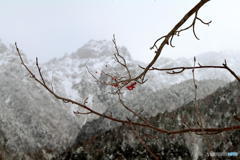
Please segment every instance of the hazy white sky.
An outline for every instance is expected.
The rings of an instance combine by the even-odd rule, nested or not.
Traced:
[[[119,44],[126,46],[131,53],[133,58],[139,60],[147,62],[151,59],[154,54],[148,49],[158,37],[167,33],[189,9],[190,9],[200,0],[20,0],[0,0],[0,39],[5,43],[11,43],[18,42],[19,47],[31,58],[38,56],[41,61],[46,61],[53,57],[57,57],[73,52],[91,39],[101,40],[104,39],[111,40],[114,33]],[[167,47],[161,55],[171,57],[192,56],[205,51],[240,50],[239,40],[240,36],[240,0],[211,0],[201,9],[199,14],[205,21],[212,20],[212,24],[208,27],[198,23],[196,30],[201,41],[194,39],[191,31],[185,32],[181,36],[174,39],[175,48]]]

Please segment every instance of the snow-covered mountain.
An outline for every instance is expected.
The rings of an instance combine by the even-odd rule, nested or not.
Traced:
[[[110,41],[96,41],[92,40],[74,52],[61,58],[54,59],[43,65],[45,67],[45,71],[57,92],[68,97],[81,101],[88,97],[88,105],[98,111],[103,112],[109,107],[118,105],[116,97],[108,93],[112,88],[96,82],[96,81],[89,72],[91,72],[98,79],[104,80],[105,77],[103,72],[117,75],[120,72],[124,72],[123,68],[114,60],[113,53],[115,53],[114,44]],[[166,90],[172,85],[177,84],[193,78],[191,69],[180,74],[170,75],[165,72],[154,71],[150,71],[147,75],[148,82],[142,85],[138,85],[136,89],[130,92],[125,90],[125,98],[128,100],[132,100],[136,97],[140,97],[144,93],[152,93],[165,88]],[[238,67],[238,60],[240,60],[240,54],[234,53],[205,53],[197,56],[197,62],[203,65],[220,65],[224,62],[224,58],[228,60],[228,65],[238,72],[240,71]],[[224,81],[229,81],[234,79],[226,70],[214,69],[200,69],[195,71],[196,80],[203,80],[216,79]],[[180,66],[193,66],[193,58],[182,58],[174,59],[161,57],[156,63],[154,67],[165,68]],[[141,69],[137,65],[145,66],[146,64],[139,62],[133,60],[126,48],[120,46],[119,48],[120,52],[126,59],[130,69],[134,74],[141,72]],[[92,114],[87,116],[80,116],[79,119],[84,123],[94,117]],[[216,54],[216,59],[210,59],[208,56]],[[76,110],[76,108],[72,108],[72,110]],[[89,73],[87,70],[88,67]]]
[[[112,42],[103,40],[104,41],[95,41],[91,40],[86,44],[73,53],[58,59],[54,59],[50,61],[45,64],[42,64],[43,68],[44,75],[46,75],[53,85],[56,92],[62,95],[72,98],[81,102],[86,98],[88,98],[88,105],[100,112],[104,112],[108,106],[104,103],[103,105],[101,98],[98,97],[102,95],[112,96],[106,93],[108,91],[103,89],[107,86],[95,82],[96,81],[90,73],[91,73],[97,78],[104,78],[102,71],[113,73],[117,73],[121,72],[121,69],[115,61],[113,57],[115,50]],[[133,63],[130,65],[136,65],[132,59],[128,51],[125,47],[119,47],[119,50],[124,57],[126,57],[127,61]],[[83,121],[84,124],[87,119],[90,119],[95,116],[93,115],[86,116],[79,116],[79,121]],[[76,106],[72,106],[72,111],[80,108],[73,108]],[[83,112],[84,110],[79,109]]]
[[[85,111],[76,107],[61,103],[52,97],[40,86],[28,76],[28,74],[21,65],[19,58],[16,53],[14,46],[7,46],[0,42],[0,100],[0,120],[1,124],[0,129],[0,150],[3,150],[5,154],[15,152],[25,155],[26,151],[37,152],[40,150],[45,153],[49,148],[55,150],[60,150],[70,145],[76,137],[78,133],[78,129],[87,122],[96,118],[94,115],[75,116],[72,111],[75,110]],[[53,86],[55,92],[63,96],[69,97],[81,102],[88,97],[88,106],[102,113],[107,111],[119,116],[127,116],[126,112],[117,109],[121,107],[116,96],[108,93],[114,88],[102,84],[98,82],[91,76],[90,71],[97,79],[104,80],[107,78],[103,72],[116,75],[121,74],[126,74],[123,68],[114,60],[113,55],[115,50],[112,42],[106,41],[97,41],[91,40],[76,51],[60,58],[53,59],[46,63],[41,63],[41,68],[44,76],[48,84]],[[169,75],[163,72],[151,71],[147,76],[148,81],[142,85],[137,84],[136,88],[132,91],[124,90],[124,99],[128,105],[133,106],[139,110],[145,110],[144,114],[155,114],[170,109],[157,104],[159,99],[163,99],[165,105],[171,105],[171,109],[177,108],[177,106],[189,101],[192,96],[187,88],[192,89],[185,83],[180,83],[192,78],[191,71],[185,72],[179,75]],[[217,81],[212,81],[206,86],[199,84],[201,95],[207,95],[208,91],[213,92],[217,87],[222,85],[224,80],[232,80],[231,75],[225,71],[214,70],[196,72],[197,80],[221,79]],[[178,59],[160,58],[156,65],[159,67],[191,66],[194,60],[185,58]],[[125,57],[131,71],[134,75],[142,70],[137,65],[145,66],[146,64],[133,60],[126,48],[119,46],[119,52]],[[222,53],[215,53],[219,56],[215,61],[210,59],[204,54],[197,57],[201,64],[221,64],[225,58],[226,55]],[[238,64],[240,57],[238,54],[231,55],[227,58],[229,66],[239,72]],[[23,54],[23,58],[30,68],[36,71],[36,67],[34,67],[34,62],[30,60]],[[147,109],[142,105],[138,104],[153,102],[155,102]],[[181,97],[176,91],[176,89],[181,90]],[[169,97],[172,98],[171,103],[166,102]],[[180,99],[184,101],[174,103]],[[2,145],[6,148],[1,149]]]

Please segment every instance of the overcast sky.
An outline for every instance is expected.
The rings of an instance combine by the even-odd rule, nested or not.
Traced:
[[[196,4],[200,0],[0,0],[0,39],[6,44],[17,42],[20,48],[31,58],[38,56],[41,61],[46,61],[54,57],[58,57],[62,56],[66,53],[72,53],[91,39],[100,40],[104,39],[111,40],[114,33],[118,42],[128,48],[134,59],[148,62],[154,54],[148,49],[158,37],[167,33],[181,18],[184,14]],[[212,20],[212,24],[208,27],[198,23],[196,27],[197,34],[200,38],[200,42],[194,38],[191,31],[185,32],[179,37],[174,39],[175,48],[166,47],[162,55],[169,57],[193,56],[203,52],[209,51],[240,50],[239,40],[240,36],[240,0],[211,0],[199,12],[200,17],[205,21]]]

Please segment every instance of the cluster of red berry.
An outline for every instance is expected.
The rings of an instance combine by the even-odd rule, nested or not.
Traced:
[[[125,87],[129,90],[134,90],[132,89],[136,88],[136,86],[137,82],[133,82],[131,83]],[[112,77],[112,81],[113,81],[115,82],[110,85],[113,87],[119,87],[119,83],[117,82],[117,78],[116,77]],[[125,84],[128,84],[130,82],[125,82]],[[96,71],[95,73],[97,74],[99,72]]]
[[[133,82],[128,85],[125,87],[129,90],[133,90],[136,86],[137,82]],[[114,87],[119,87],[119,83],[116,82],[116,78],[114,77],[111,79],[113,80],[117,83],[114,83],[110,84]],[[128,84],[128,82],[125,83]]]

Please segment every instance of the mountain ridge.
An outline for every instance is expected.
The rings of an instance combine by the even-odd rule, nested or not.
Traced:
[[[32,157],[27,153],[30,148],[44,156],[49,148],[60,151],[72,144],[77,136],[79,129],[87,123],[99,117],[93,115],[81,116],[75,116],[72,111],[80,110],[78,107],[62,103],[53,98],[50,94],[29,77],[28,74],[21,64],[18,56],[13,45],[8,47],[0,42],[0,71],[1,79],[0,81],[2,98],[1,103],[0,122],[6,127],[0,128],[0,150],[7,153],[13,151],[17,152],[21,156]],[[121,116],[125,115],[119,113],[118,109],[114,110],[114,105],[115,108],[120,106],[116,97],[107,92],[113,88],[110,86],[106,86],[98,82],[88,73],[90,72],[103,81],[107,78],[102,71],[113,74],[126,74],[119,64],[115,62],[113,57],[114,49],[113,45],[104,47],[104,45],[110,45],[110,42],[102,41],[90,41],[91,44],[82,47],[72,54],[59,58],[54,59],[46,63],[41,64],[42,72],[47,84],[52,86],[57,94],[74,99],[81,102],[88,97],[88,105],[93,109],[101,113],[110,112],[115,112],[114,114]],[[169,75],[163,72],[162,73],[151,71],[146,77],[150,80],[142,85],[138,85],[135,89],[130,92],[125,89],[125,99],[129,101],[130,105],[138,106],[139,101],[144,102],[144,95],[153,96],[157,91],[160,96],[161,92],[165,92],[166,96],[163,100],[169,97],[182,97],[175,94],[175,91],[168,88],[173,85],[177,88],[181,88],[182,82],[193,78],[191,71],[180,75]],[[221,80],[208,88],[211,91],[224,84],[225,78],[228,82],[231,75],[221,74],[217,77],[215,72],[196,72],[198,80],[202,81],[210,78],[220,78]],[[119,47],[120,54],[126,55],[130,71],[134,74],[140,73],[142,69],[138,67],[139,62],[132,60],[130,54],[125,47]],[[25,62],[37,75],[37,71],[35,64],[32,60],[28,60],[26,55],[22,54]],[[178,61],[178,65],[191,64],[191,60],[182,59],[182,62]],[[167,110],[169,108],[160,109],[152,105],[153,113]],[[168,59],[166,66],[176,65],[175,61]],[[172,105],[171,109],[176,109],[177,106]],[[232,62],[236,62],[237,58],[235,56]],[[14,96],[14,98],[8,97],[6,95]],[[207,93],[203,89],[202,93]],[[108,128],[112,128],[111,123]],[[49,151],[50,156],[53,153]],[[191,95],[187,98],[191,99]],[[12,121],[8,121],[9,117]],[[142,67],[145,64],[141,63]],[[85,67],[88,66],[89,70]]]

